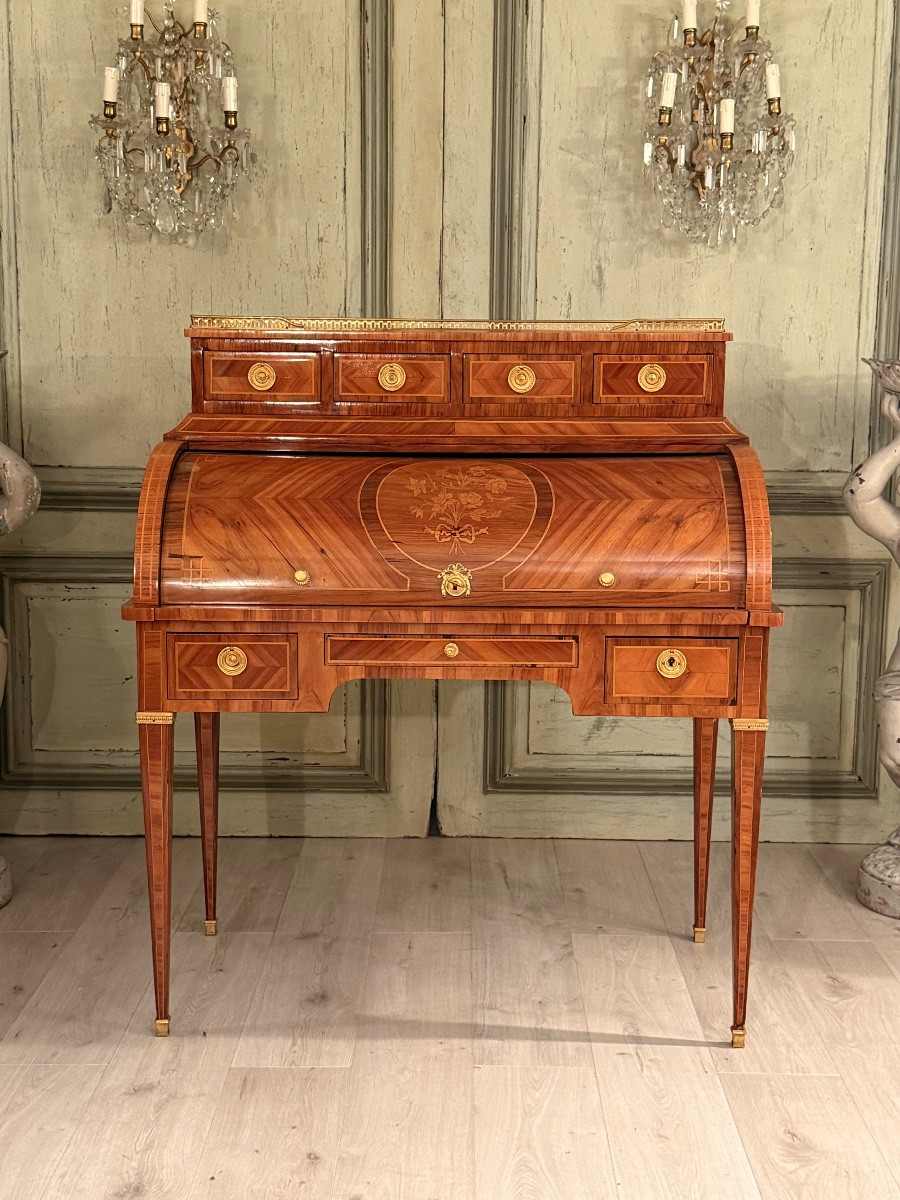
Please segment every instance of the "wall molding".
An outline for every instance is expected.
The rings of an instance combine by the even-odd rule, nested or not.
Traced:
[[[137,511],[143,474],[143,469],[131,468],[38,467],[37,472],[42,490],[41,505],[42,510],[65,511]]]
[[[392,147],[393,107],[392,99],[393,0],[360,0],[361,33],[361,192],[361,289],[362,315],[366,317],[390,317],[392,309],[391,281]]]
[[[489,290],[490,315],[492,319],[525,319],[536,315],[537,229],[540,170],[540,115],[543,0],[494,0],[491,213],[491,240]]]
[[[38,467],[37,471],[42,487],[41,509],[57,511],[137,511],[143,470],[135,468]],[[833,472],[767,472],[766,481],[772,516],[847,516],[840,493],[846,476]]]
[[[0,364],[0,437],[21,455],[23,449],[21,395],[20,345],[17,284],[18,280],[14,156],[14,119],[12,55],[10,40],[9,0],[0,0],[0,80],[5,78],[7,82],[0,85],[0,129],[3,133],[0,149],[0,213],[4,217],[0,237],[0,347],[9,353]]]
[[[494,13],[492,151],[490,291],[490,318],[496,320],[510,320],[523,318],[522,272],[523,252],[522,214],[524,185],[524,143],[526,112],[526,69],[527,5],[515,0],[495,0]]]
[[[884,662],[884,630],[891,562],[885,559],[845,560],[811,559],[784,559],[775,564],[775,586],[806,591],[841,589],[858,591],[861,603],[855,738],[850,771],[824,770],[813,774],[781,769],[774,763],[766,769],[763,792],[771,797],[807,800],[844,799],[878,801],[877,723],[873,687]],[[610,755],[585,770],[560,772],[552,767],[525,765],[515,761],[514,722],[521,717],[513,685],[502,681],[485,683],[483,786],[485,793],[517,793],[588,794],[659,798],[692,795],[692,771],[689,764],[682,769],[622,770],[610,765]],[[721,778],[717,782],[717,793],[728,794],[731,782]]]
[[[765,478],[771,516],[835,516],[846,517],[847,513],[840,493],[846,478],[843,473],[827,472],[785,472],[771,471],[765,473]]]
[[[883,204],[876,311],[874,356],[883,359],[900,359],[900,4],[895,2],[893,36],[891,55]],[[869,455],[893,435],[893,430],[881,413],[881,389],[873,377],[870,402]]]
[[[79,753],[61,752],[56,760],[49,751],[36,758],[31,743],[31,708],[32,648],[27,607],[29,584],[71,585],[121,584],[123,601],[133,576],[132,558],[121,556],[17,556],[0,557],[0,616],[9,637],[8,690],[0,724],[0,790],[141,790],[136,740],[134,750],[99,750]],[[385,681],[361,682],[360,761],[337,766],[305,763],[301,756],[277,752],[221,752],[221,791],[295,792],[299,789],[321,792],[388,792],[389,686]],[[197,784],[194,754],[179,752],[176,756],[175,788],[193,790]]]

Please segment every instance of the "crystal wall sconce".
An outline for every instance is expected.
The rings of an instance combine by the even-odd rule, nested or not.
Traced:
[[[207,9],[207,0],[193,0],[193,23],[186,29],[174,17],[175,0],[164,0],[161,29],[140,0],[130,0],[130,38],[119,40],[116,65],[104,69],[102,116],[91,116],[90,126],[102,133],[96,150],[104,183],[103,208],[110,213],[114,204],[132,221],[169,240],[186,241],[206,228],[222,225],[224,201],[231,198],[238,177],[250,173],[252,154],[248,130],[238,130],[237,80],[231,49],[221,39],[217,26],[220,15]],[[156,36],[145,37],[145,17]]]
[[[739,225],[757,225],[771,209],[784,203],[783,181],[793,161],[795,144],[794,119],[783,112],[779,66],[771,61],[771,45],[760,37],[760,0],[747,0],[747,17],[730,27],[726,15],[730,0],[717,0],[712,26],[702,33],[698,27],[697,0],[684,0],[682,18],[673,18],[667,47],[653,56],[647,78],[647,117],[644,135],[644,163],[664,212],[664,221],[681,229],[690,239],[714,246],[735,240]]]

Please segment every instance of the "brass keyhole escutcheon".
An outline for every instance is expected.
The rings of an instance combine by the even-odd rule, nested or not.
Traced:
[[[385,364],[379,369],[377,377],[379,385],[386,391],[391,392],[397,391],[403,387],[407,379],[406,370],[398,363],[392,362]]]
[[[448,642],[443,648],[443,653],[449,658],[456,658],[460,653],[458,645],[454,642]]]
[[[249,368],[247,376],[250,386],[256,391],[268,391],[273,387],[276,381],[276,373],[272,366],[266,363],[255,363]]]
[[[607,571],[600,574],[598,581],[602,587],[611,587],[615,582],[615,577],[614,573]]]
[[[510,370],[507,377],[508,386],[515,392],[521,394],[527,393],[535,386],[536,378],[534,370],[526,364],[519,364]]]
[[[452,564],[439,573],[439,577],[441,584],[441,595],[450,598],[462,598],[468,596],[471,591],[471,571],[460,564]]]
[[[217,666],[223,674],[233,677],[241,674],[247,668],[248,660],[246,653],[240,648],[232,645],[222,648],[217,657]]]
[[[656,669],[662,677],[672,679],[680,677],[687,670],[687,659],[683,652],[677,649],[671,648],[662,651],[659,655],[656,662]]]
[[[637,381],[642,390],[648,393],[654,393],[659,391],[665,386],[667,378],[666,372],[660,364],[644,364],[638,373]]]
[[[301,568],[295,571],[293,577],[295,583],[299,586],[305,586],[309,584],[310,580],[310,573],[306,570]]]

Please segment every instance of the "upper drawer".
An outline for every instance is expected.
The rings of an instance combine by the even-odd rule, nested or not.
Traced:
[[[532,359],[509,356],[478,356],[470,355],[465,357],[465,374],[464,397],[470,402],[497,401],[515,402],[524,400],[573,401],[580,395],[580,355]]]
[[[710,397],[710,364],[708,356],[684,356],[676,358],[650,358],[634,355],[596,355],[594,359],[594,403],[623,400],[648,404],[676,401],[702,402]]]
[[[264,402],[286,402],[317,403],[319,398],[319,359],[316,353],[261,353],[248,352],[220,353],[208,351],[204,355],[204,390],[207,398],[219,400],[243,400],[252,399]]]
[[[406,402],[444,403],[449,401],[450,393],[449,356],[418,355],[401,357],[375,356],[356,356],[337,354],[335,358],[335,399],[339,402],[393,403]]]

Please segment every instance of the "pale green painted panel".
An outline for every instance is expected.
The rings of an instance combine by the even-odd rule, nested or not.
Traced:
[[[440,316],[441,294],[441,245],[443,210],[444,32],[443,5],[430,0],[393,0],[394,20],[394,50],[392,62],[393,104],[392,161],[392,236],[391,240],[392,316],[416,318]]]
[[[716,250],[691,245],[678,231],[662,228],[658,203],[643,176],[641,161],[643,112],[639,89],[650,55],[663,44],[672,6],[649,6],[642,0],[569,0],[544,6],[537,293],[537,314],[546,318],[723,316],[735,335],[727,375],[727,412],[750,436],[767,469],[850,470],[853,442],[864,443],[868,425],[869,372],[858,360],[872,350],[880,226],[885,104],[889,92],[891,5],[863,0],[853,10],[853,27],[866,35],[848,37],[847,10],[826,0],[800,4],[771,0],[764,5],[764,32],[775,44],[787,107],[797,117],[798,152],[783,211],[770,215],[759,228],[741,231],[737,245]],[[704,21],[712,6],[700,6]]]
[[[859,604],[851,593],[843,605],[808,602],[795,595],[779,597],[786,610],[786,627],[773,633],[770,666],[770,711],[772,724],[767,743],[768,759],[782,758],[816,762],[832,759],[848,769],[852,760],[857,673]],[[644,762],[649,771],[666,765],[653,760],[674,758],[689,760],[692,750],[692,729],[690,720],[573,717],[568,697],[558,689],[544,685],[532,685],[527,706],[527,725],[516,740],[517,756],[566,755],[572,768],[584,766],[583,756],[594,756],[615,769],[616,763],[633,768]]]
[[[182,334],[191,312],[342,314],[359,304],[347,291],[348,257],[358,259],[358,196],[345,196],[345,156],[354,154],[359,105],[352,100],[358,72],[354,50],[359,5],[301,0],[265,6],[225,3],[225,18],[241,81],[241,118],[253,132],[259,158],[255,181],[243,181],[234,198],[240,220],[201,237],[195,247],[165,245],[101,212],[99,174],[93,155],[95,135],[85,122],[99,108],[99,78],[126,26],[118,7],[73,0],[61,21],[57,4],[11,3],[19,336],[26,457],[38,464],[143,466],[150,448],[189,406],[188,348]]]
[[[481,0],[449,0],[444,6],[444,125],[443,236],[441,246],[441,316],[450,318],[489,317],[490,216],[491,206],[491,160],[490,115],[492,103],[493,35],[493,6]]]
[[[135,722],[135,657],[133,627],[120,619],[121,589],[115,584],[71,585],[34,585],[27,602],[33,751],[54,753],[136,751],[137,743]],[[328,714],[226,714],[222,723],[222,751],[265,755],[268,759],[290,754],[310,763],[336,761],[358,763],[359,739],[359,684],[352,684],[335,691]],[[176,722],[176,749],[193,751],[193,723],[188,715]]]
[[[74,585],[36,585],[31,585],[27,603],[28,629],[20,634],[28,638],[31,670],[31,741],[33,751],[105,752],[136,749],[135,712],[135,649],[133,637],[125,636],[125,624],[120,617],[121,588],[114,584]]]

